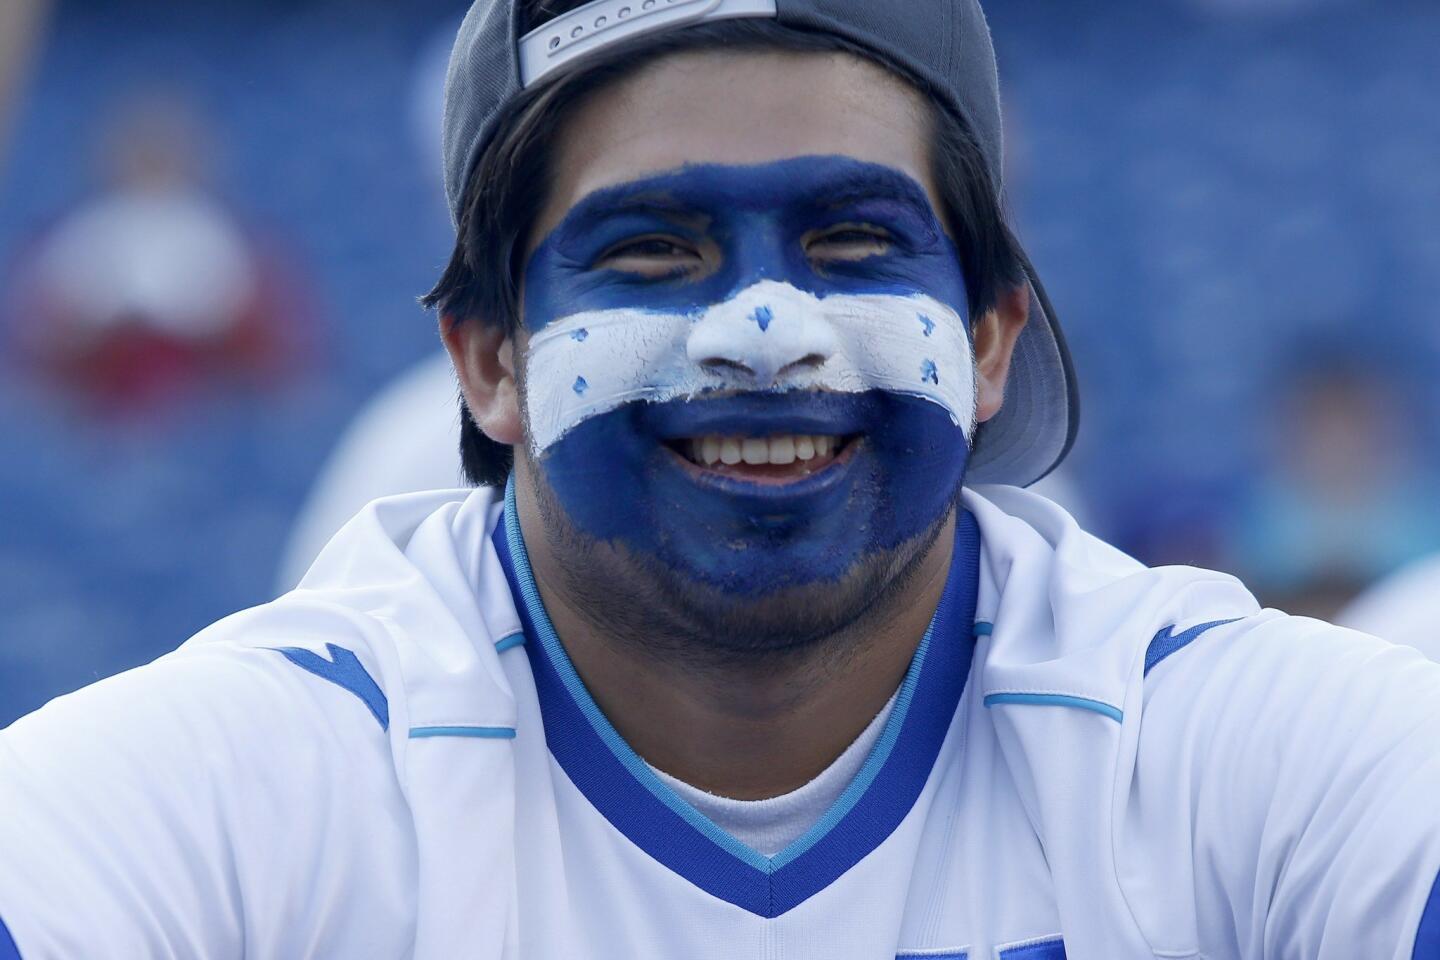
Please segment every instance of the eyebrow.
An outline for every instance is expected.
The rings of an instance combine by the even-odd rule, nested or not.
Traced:
[[[706,208],[802,204],[816,210],[832,210],[872,201],[899,203],[923,219],[933,220],[938,217],[925,190],[909,176],[897,170],[877,164],[851,160],[843,170],[828,169],[801,191],[794,190],[789,170],[800,171],[831,160],[826,157],[802,157],[761,165],[691,165],[669,172],[596,190],[582,198],[566,215],[559,228],[568,233],[580,228],[585,221],[632,214],[651,215],[701,229],[711,217]],[[707,174],[729,174],[698,186],[688,180]],[[735,176],[751,172],[759,176]]]
[[[664,190],[657,189],[647,181],[643,188],[636,184],[624,184],[595,191],[587,195],[575,204],[553,231],[550,238],[563,244],[574,238],[584,237],[597,222],[623,216],[651,216],[691,229],[703,230],[710,218],[692,204],[684,202]]]
[[[887,168],[870,165],[862,169],[831,177],[811,191],[811,202],[820,207],[836,208],[872,200],[895,201],[903,203],[928,217],[937,215],[928,196],[920,185],[904,174]]]
[[[646,214],[693,225],[709,218],[692,204],[681,200],[664,190],[647,189],[632,193],[633,184],[623,184],[617,187],[610,187],[590,193],[572,207],[564,219],[588,220],[630,214]]]

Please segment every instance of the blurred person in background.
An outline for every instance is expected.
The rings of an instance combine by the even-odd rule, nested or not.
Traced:
[[[1315,348],[1299,355],[1281,383],[1268,424],[1270,461],[1228,526],[1225,547],[1230,564],[1265,603],[1293,613],[1329,619],[1368,586],[1407,563],[1440,548],[1440,507],[1416,445],[1421,434],[1412,403],[1397,390],[1388,364],[1338,348]]]
[[[96,160],[101,189],[39,233],[22,253],[14,269],[9,335],[17,362],[86,410],[122,417],[161,413],[169,402],[219,388],[271,388],[295,370],[314,322],[297,279],[270,238],[258,236],[206,185],[206,174],[213,138],[202,117],[181,97],[169,91],[142,90],[123,98],[103,124]]]
[[[1440,661],[1440,553],[1410,564],[1369,588],[1341,611],[1335,619],[1338,624],[1420,650],[1433,660]]]
[[[348,423],[309,489],[286,542],[274,587],[278,594],[293,590],[325,545],[355,514],[373,500],[398,494],[457,487],[462,483],[459,447],[460,423],[456,408],[457,384],[450,358],[441,351],[411,368],[363,404],[357,416]]]

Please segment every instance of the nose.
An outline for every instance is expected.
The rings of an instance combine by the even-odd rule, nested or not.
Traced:
[[[764,281],[705,311],[693,327],[687,342],[688,360],[719,380],[731,378],[755,389],[768,389],[824,366],[838,350],[838,340],[820,299],[786,284]]]

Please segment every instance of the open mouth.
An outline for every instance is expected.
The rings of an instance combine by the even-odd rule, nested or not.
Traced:
[[[765,437],[711,435],[667,441],[666,446],[679,457],[703,472],[755,483],[782,484],[805,479],[847,459],[859,440],[859,435],[838,436],[785,434]]]

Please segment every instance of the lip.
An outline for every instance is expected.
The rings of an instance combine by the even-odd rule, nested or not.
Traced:
[[[873,401],[854,394],[791,391],[784,393],[747,394],[661,405],[648,412],[645,418],[649,429],[658,440],[667,442],[710,435],[725,436],[766,437],[788,435],[814,435],[849,437],[870,432],[875,417]]]

